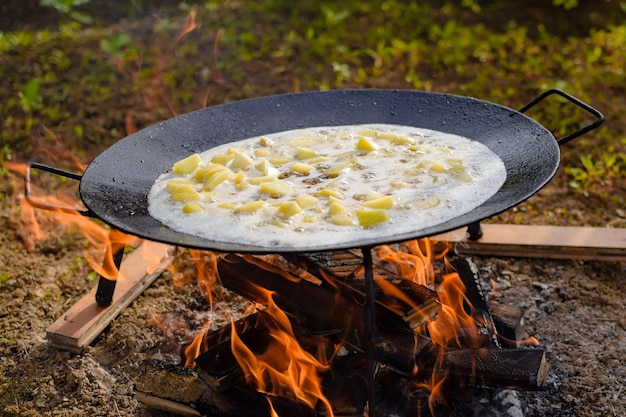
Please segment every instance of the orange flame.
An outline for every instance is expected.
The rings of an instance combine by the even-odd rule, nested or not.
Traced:
[[[234,326],[231,336],[232,352],[246,375],[247,382],[255,386],[258,391],[279,396],[286,396],[296,398],[313,409],[319,400],[325,405],[329,416],[333,416],[332,408],[330,403],[323,393],[320,374],[328,370],[328,366],[324,365],[311,354],[302,348],[295,337],[293,329],[287,315],[274,303],[271,293],[267,291],[267,308],[264,312],[272,320],[268,327],[270,342],[266,351],[257,355],[243,343],[236,333]]]
[[[80,203],[65,195],[56,196],[46,195],[39,197],[30,197],[48,208],[44,210],[36,210],[26,198],[14,195],[12,200],[16,203],[14,212],[20,217],[21,222],[25,227],[23,239],[27,250],[34,251],[36,243],[44,239],[49,235],[45,230],[50,228],[50,224],[62,225],[62,226],[77,225],[80,231],[90,243],[97,253],[103,253],[103,260],[96,257],[89,251],[85,251],[85,258],[93,270],[107,279],[116,280],[119,272],[114,260],[114,254],[128,245],[136,245],[140,239],[125,234],[116,230],[110,230],[99,222],[81,214],[78,207]],[[27,165],[16,163],[6,163],[8,169],[25,177],[28,169]],[[44,194],[41,190],[36,194]],[[37,188],[31,184],[31,189]]]

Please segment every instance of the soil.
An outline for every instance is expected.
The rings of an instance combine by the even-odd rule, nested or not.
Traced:
[[[85,247],[91,248],[77,226],[60,227],[42,211],[35,212],[46,236],[35,242],[33,225],[18,215],[26,209],[17,206],[24,193],[18,176],[7,175],[1,178],[0,188],[6,197],[0,201],[0,316],[0,416],[167,416],[171,414],[148,408],[134,399],[133,386],[151,359],[180,363],[180,344],[189,340],[208,316],[208,305],[193,281],[181,279],[185,274],[164,273],[110,324],[82,354],[71,353],[48,346],[45,330],[95,284],[95,278],[84,258]],[[545,390],[519,393],[523,416],[622,416],[626,415],[626,279],[626,262],[484,257],[472,257],[479,269],[490,299],[518,307],[524,311],[526,332],[546,348],[551,368]],[[623,210],[599,197],[585,196],[564,186],[562,168],[553,182],[522,206],[505,213],[496,220],[510,222],[520,218],[534,223],[576,226],[626,227]],[[164,118],[163,112],[139,105],[135,97],[119,97],[119,103],[90,116],[89,123],[95,126],[125,126],[124,110],[133,107],[136,125],[148,125]],[[267,94],[285,92],[288,88],[275,81],[266,65],[245,71],[256,78],[257,91]],[[243,98],[234,81],[226,79],[215,88],[211,104]],[[96,143],[63,143],[62,148],[83,150],[83,159],[87,162],[110,144],[105,141]],[[181,250],[175,264],[183,271],[189,254]],[[397,80],[389,80],[389,86],[397,86]]]

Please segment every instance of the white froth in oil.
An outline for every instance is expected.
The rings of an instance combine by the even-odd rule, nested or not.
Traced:
[[[393,241],[397,235],[420,235],[420,230],[439,225],[473,210],[497,192],[506,179],[506,170],[501,159],[483,144],[460,136],[437,131],[398,125],[370,124],[300,129],[265,135],[227,144],[200,153],[204,165],[216,155],[224,155],[232,148],[247,155],[255,162],[241,171],[252,177],[262,175],[253,167],[264,159],[281,158],[291,161],[270,167],[295,190],[294,194],[274,198],[260,193],[257,186],[236,190],[231,180],[221,184],[200,202],[204,210],[189,215],[182,212],[183,203],[172,200],[166,187],[169,180],[181,177],[170,172],[162,174],[155,182],[149,194],[149,214],[171,229],[217,242],[248,245],[277,250],[283,247],[310,250],[338,245],[359,247],[362,240]],[[327,199],[320,197],[319,207],[308,209],[286,219],[277,213],[277,205],[305,193],[314,195],[323,189],[336,190],[341,203],[349,215],[360,208],[364,197],[371,192],[393,196],[393,208],[388,210],[389,220],[369,227],[337,225],[327,221]],[[313,151],[317,157],[309,159],[316,168],[307,175],[296,175],[288,168],[296,162],[308,163],[294,157],[298,147]],[[253,212],[240,213],[218,206],[225,203],[241,204],[259,200],[268,201],[264,208]],[[326,178],[324,170],[345,163],[349,166],[334,178]],[[376,148],[372,151],[359,150],[356,143],[364,136]],[[319,217],[315,222],[306,221],[306,216]],[[402,140],[389,139],[397,136]],[[329,158],[321,162],[322,156]]]

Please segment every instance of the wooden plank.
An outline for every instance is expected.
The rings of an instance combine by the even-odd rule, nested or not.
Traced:
[[[76,303],[50,326],[46,331],[49,345],[74,352],[80,352],[96,338],[112,320],[154,281],[172,262],[174,255],[174,247],[154,242],[145,241],[142,245],[126,256],[122,263],[111,306],[103,307],[95,302],[96,286]]]
[[[432,240],[456,242],[455,249],[458,254],[468,255],[506,256],[557,259],[572,259],[614,261],[626,261],[626,229],[612,228],[560,226],[530,225],[482,224],[483,236],[475,241],[467,239],[465,228],[432,237]]]

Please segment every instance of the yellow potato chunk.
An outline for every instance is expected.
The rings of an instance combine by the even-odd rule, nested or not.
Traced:
[[[264,136],[262,136],[259,140],[259,144],[264,147],[269,147],[273,145],[273,144],[272,140]]]
[[[332,216],[328,219],[329,222],[335,225],[344,226],[354,226],[355,224],[353,220],[350,216],[345,213],[339,213]]]
[[[203,191],[210,191],[214,189],[220,184],[227,180],[231,178],[232,175],[230,170],[221,170],[223,171],[218,171],[212,174],[205,182],[203,186]]]
[[[288,157],[275,157],[273,158],[272,158],[268,161],[273,165],[278,166],[286,164],[292,162],[292,159]]]
[[[297,147],[296,150],[296,158],[301,160],[308,159],[312,158],[317,156],[317,152],[314,150],[308,148],[302,147]]]
[[[196,180],[204,182],[204,181],[208,180],[210,176],[219,171],[223,171],[228,169],[223,165],[215,163],[209,163],[204,166],[199,168],[195,171],[193,176]]]
[[[229,162],[234,159],[235,155],[233,154],[218,154],[220,155],[215,155],[211,160],[211,162],[218,164],[225,165]]]
[[[469,183],[473,181],[474,180],[470,173],[465,171],[466,172],[462,172],[456,173],[453,175],[454,179],[458,180],[459,181]]]
[[[271,150],[269,149],[265,149],[255,149],[254,152],[255,157],[266,157],[270,155],[271,154]]]
[[[170,196],[172,200],[182,202],[192,201],[200,199],[200,195],[193,186],[189,185],[184,185],[173,190]]]
[[[302,217],[302,221],[308,223],[314,223],[318,221],[319,221],[319,217],[310,215],[305,215]]]
[[[388,211],[384,209],[364,209],[362,210],[355,210],[356,217],[360,225],[364,227],[370,227],[377,224],[388,221],[389,217]]]
[[[201,160],[201,158],[199,154],[196,153],[192,155],[177,162],[173,166],[172,171],[176,174],[181,175],[185,175],[190,173],[194,171],[198,166]]]
[[[438,161],[434,161],[436,162],[432,163],[429,169],[430,169],[430,171],[441,173],[445,173],[447,170],[445,166],[440,162]]]
[[[268,194],[273,198],[278,198],[289,195],[293,194],[294,188],[288,183],[284,181],[276,180],[274,181],[263,182],[259,185],[259,189],[261,193]]]
[[[196,202],[187,202],[183,207],[183,212],[186,214],[190,214],[203,211],[204,209],[201,205]]]
[[[352,166],[351,162],[346,164],[338,165],[339,166],[332,167],[324,171],[324,175],[328,177],[333,178],[337,177],[343,171],[348,168]]]
[[[294,163],[291,169],[293,170],[293,171],[303,175],[308,175],[314,167],[310,165],[303,163]]]
[[[364,199],[366,201],[370,201],[378,199],[385,197],[385,195],[377,191],[376,191],[373,190],[368,192]]]
[[[261,200],[257,200],[257,201],[250,202],[242,205],[238,207],[233,211],[238,212],[248,212],[248,213],[256,211],[260,209],[267,204],[265,201]]]
[[[317,195],[328,197],[333,197],[339,198],[343,197],[341,191],[337,190],[329,189],[325,188],[327,189],[322,189],[315,192],[316,196]]]
[[[234,202],[225,202],[223,203],[218,204],[219,209],[220,208],[227,209],[233,209],[237,207],[238,203]]]
[[[265,176],[256,177],[252,177],[248,178],[248,183],[254,185],[258,185],[264,182],[277,181],[277,180],[276,176],[269,175],[265,175]]]
[[[372,129],[362,129],[357,132],[357,134],[365,136],[374,137],[378,136],[379,132],[378,130]]]
[[[310,207],[316,204],[319,200],[317,197],[307,194],[303,194],[299,196],[298,195],[295,200],[301,208],[305,209]]]
[[[238,184],[245,180],[247,178],[245,174],[241,171],[237,173],[237,174],[230,178],[233,181]]]
[[[169,180],[166,186],[166,189],[171,192],[178,188],[182,187],[183,186],[188,186],[192,187],[194,186],[194,182],[184,179],[180,179],[174,178],[176,179]]]
[[[345,213],[346,209],[342,204],[336,203],[332,203],[328,208],[328,214],[333,215],[339,214],[341,213]]]
[[[300,213],[302,210],[296,201],[287,201],[279,204],[278,209],[280,214],[283,219],[287,219],[291,217],[296,214]]]
[[[365,151],[373,151],[377,149],[377,146],[369,139],[365,137],[361,137],[358,141],[356,147],[358,150]]]
[[[243,153],[237,153],[233,159],[229,167],[231,169],[237,170],[245,168],[251,165],[252,165],[253,161],[252,160],[247,154]]]
[[[361,205],[365,207],[376,209],[391,209],[393,206],[393,197],[389,195],[384,197],[362,202]]]

